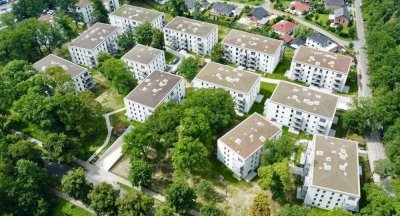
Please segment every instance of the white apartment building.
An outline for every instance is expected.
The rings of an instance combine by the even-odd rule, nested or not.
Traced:
[[[260,90],[260,80],[261,76],[259,74],[247,71],[242,70],[232,67],[213,62],[209,62],[198,74],[192,81],[192,86],[195,88],[221,88],[229,92],[233,99],[235,104],[235,111],[238,113],[247,113],[251,108]]]
[[[308,47],[302,46],[294,52],[295,54],[291,64],[291,67],[287,75],[288,78],[297,81],[303,82],[317,87],[329,89],[336,92],[342,92],[347,91],[345,85],[353,58],[347,56],[328,52],[310,48]]]
[[[150,23],[153,27],[158,29],[162,31],[166,23],[166,19],[164,13],[153,10],[147,9],[126,4],[124,4],[116,10],[109,14],[110,24],[114,26],[117,26],[121,28],[125,31],[129,31],[134,32],[135,28],[139,25],[145,22]]]
[[[248,182],[257,175],[256,169],[261,165],[261,154],[263,150],[263,145],[265,141],[275,139],[280,137],[282,133],[282,129],[273,123],[267,120],[257,113],[254,113],[223,136],[217,141],[217,158],[237,176],[244,179]]]
[[[199,21],[182,17],[176,17],[164,27],[164,36],[165,44],[176,49],[185,49],[183,50],[191,51],[203,56],[210,55],[213,47],[217,44],[218,40],[218,27],[217,25]]]
[[[33,64],[34,68],[40,72],[42,72],[49,68],[58,66],[62,68],[66,73],[70,75],[76,86],[76,92],[80,92],[85,90],[92,89],[95,85],[95,84],[92,79],[90,72],[86,69],[69,61],[57,56],[53,54],[50,54],[37,62]]]
[[[333,132],[330,131],[334,119],[338,101],[338,97],[295,84],[283,81],[281,81],[278,85],[269,99],[265,103],[264,113],[267,119],[279,123],[288,127],[293,130],[300,131],[310,134],[322,134],[327,135]]]
[[[121,28],[117,27],[111,25],[98,22],[94,25],[88,29],[75,39],[68,45],[68,49],[73,62],[77,64],[84,65],[89,67],[94,68],[98,65],[97,56],[99,52],[103,51],[114,55],[118,49],[118,45],[116,41],[117,37],[121,34]]]
[[[166,67],[164,51],[154,48],[146,46],[138,44],[128,52],[120,59],[125,62],[136,79],[140,81],[145,79],[149,74],[156,70],[164,71]]]
[[[93,8],[92,1],[90,0],[79,0],[79,2],[77,4],[77,10],[80,14],[84,23],[90,23],[94,21],[95,21],[95,17],[92,14],[94,9]],[[108,12],[112,12],[113,11],[119,7],[119,0],[103,0],[103,3],[105,7]]]
[[[358,211],[359,207],[358,203],[361,197],[360,190],[360,179],[359,181],[360,170],[358,158],[358,146],[357,142],[321,135],[315,135],[312,141],[308,144],[303,174],[304,178],[304,185],[298,189],[298,195],[304,199],[304,203],[308,206],[331,210],[337,207],[343,208],[350,211]]]
[[[307,37],[306,41],[305,46],[319,50],[330,52],[336,52],[339,46],[328,37],[318,32],[315,32],[315,33]]]
[[[127,117],[131,120],[135,120],[140,122],[144,122],[154,111],[161,103],[165,102],[170,101],[178,103],[184,99],[185,95],[185,82],[183,78],[179,76],[157,70],[153,72],[135,88],[124,98],[124,101],[126,109],[126,113]]]
[[[273,72],[281,60],[283,56],[284,52],[284,48],[283,41],[270,38],[258,35],[236,30],[231,30],[229,34],[223,39],[221,43],[226,51],[224,56],[226,60],[237,65],[238,66],[242,66],[256,70],[260,70],[267,73],[273,73]]]

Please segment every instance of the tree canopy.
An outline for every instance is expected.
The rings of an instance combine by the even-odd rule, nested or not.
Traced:
[[[119,191],[115,190],[112,186],[104,182],[100,184],[95,186],[94,186],[93,190],[88,194],[88,197],[90,201],[90,207],[99,215],[116,215],[117,209],[116,201],[119,196]]]
[[[89,194],[93,187],[92,183],[86,180],[85,175],[85,170],[81,168],[77,168],[69,171],[67,173],[62,179],[61,183],[63,192],[72,198],[79,200],[80,200],[85,203],[89,202],[88,198],[88,194]]]
[[[253,200],[250,209],[250,215],[253,216],[270,216],[271,214],[270,203],[268,195],[264,192],[261,192],[257,194]]]
[[[118,207],[118,215],[125,216],[138,216],[151,215],[153,211],[154,200],[150,197],[146,195],[145,195],[141,192],[140,192],[132,190],[125,195],[121,198],[117,198],[116,204]]]
[[[179,69],[178,73],[184,77],[186,79],[190,81],[195,78],[195,77],[200,70],[199,63],[199,58],[190,57],[182,60],[181,64],[179,65]]]
[[[282,137],[278,139],[268,140],[266,140],[263,147],[264,149],[262,153],[261,158],[262,165],[271,165],[277,162],[279,162],[286,158],[289,158],[292,153],[294,152],[295,148],[294,142],[293,140],[286,137]]]
[[[187,185],[186,183],[174,182],[167,188],[166,195],[166,202],[168,206],[175,209],[177,213],[183,215],[187,213],[195,206],[196,202],[197,195],[196,195],[194,190]]]
[[[48,136],[48,140],[43,143],[43,147],[46,151],[46,159],[53,162],[64,163],[69,163],[76,159],[79,154],[80,154],[81,150],[81,145],[77,138],[71,138],[62,133],[60,134],[51,134]]]

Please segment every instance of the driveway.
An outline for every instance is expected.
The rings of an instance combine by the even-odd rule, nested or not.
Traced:
[[[95,165],[101,169],[105,171],[109,171],[116,162],[120,159],[122,155],[122,151],[123,137],[133,129],[133,127],[129,126],[125,132],[116,140],[100,158],[96,161]]]

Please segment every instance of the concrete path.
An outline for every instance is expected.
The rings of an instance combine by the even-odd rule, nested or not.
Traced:
[[[260,81],[263,82],[269,83],[276,84],[276,85],[280,83],[281,80],[274,79],[263,77],[262,76]]]
[[[107,136],[102,146],[97,149],[96,152],[86,161],[90,162],[107,146],[111,137],[112,133],[112,125],[111,125],[109,117],[112,115],[125,110],[125,108],[121,108],[121,109],[116,110],[105,114],[104,116],[106,121],[107,129]]]
[[[83,203],[80,201],[74,199],[70,197],[58,190],[54,188],[51,188],[51,191],[57,196],[77,206],[93,214],[95,214],[95,212]]]
[[[122,156],[122,151],[123,137],[133,129],[133,127],[129,126],[125,132],[114,142],[100,158],[96,161],[95,165],[100,168],[100,169],[105,171],[109,171],[112,167]]]

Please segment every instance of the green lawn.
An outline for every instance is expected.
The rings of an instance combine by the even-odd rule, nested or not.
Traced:
[[[267,99],[271,96],[277,85],[269,83],[261,82],[260,87],[260,95],[261,93],[264,97],[261,102],[262,103],[254,103],[250,111],[249,110],[249,114],[256,112],[262,115],[264,111],[264,104]]]
[[[56,203],[51,215],[56,216],[90,216],[94,214],[92,214],[81,208],[72,204],[65,200],[60,198],[55,199]]]
[[[228,0],[231,2],[241,3],[244,4],[257,6],[262,4],[266,1],[262,0]]]
[[[120,124],[127,127],[128,125],[129,127],[130,123],[128,120],[126,114],[125,116],[125,111],[120,111],[122,112],[119,112],[110,116],[110,122],[112,126],[113,127],[114,127],[118,124]]]
[[[302,139],[312,140],[312,136],[311,135],[307,135],[303,132],[299,132],[299,134],[295,134],[288,131],[289,128],[285,126],[283,126],[283,133],[282,135],[291,139],[295,141]]]
[[[112,82],[106,78],[103,74],[96,70],[91,70],[92,75],[94,80],[96,83],[96,85],[93,91],[95,95],[96,99],[95,100],[99,102],[102,106],[104,110],[105,113],[113,111],[121,108],[124,107],[124,101],[123,103],[124,96],[118,93],[112,86]]]
[[[224,26],[218,25],[218,38],[219,42],[222,41],[231,30],[231,28]]]
[[[348,94],[352,95],[356,95],[358,91],[357,78],[357,74],[356,69],[353,65],[350,69],[347,80],[345,85],[348,86],[349,86],[349,90]]]
[[[165,59],[167,64],[171,64],[175,57],[172,53],[166,52],[165,53]]]
[[[326,25],[328,20],[329,20],[329,14],[318,14],[318,19],[315,19],[315,15],[312,20],[312,21],[304,19],[304,20],[308,22],[319,26],[323,28],[340,38],[347,41],[352,41],[354,40],[348,37],[343,37],[338,34],[339,33],[329,31],[327,28],[329,27]],[[344,27],[342,31],[344,33],[348,33],[349,29],[349,27]]]
[[[287,77],[284,76],[285,72],[290,69],[292,59],[293,59],[294,54],[294,50],[290,48],[287,48],[286,47],[284,56],[282,60],[278,65],[275,70],[272,74],[266,74],[266,76],[267,78],[283,80],[290,81]]]

